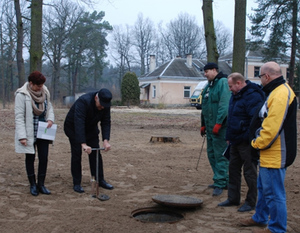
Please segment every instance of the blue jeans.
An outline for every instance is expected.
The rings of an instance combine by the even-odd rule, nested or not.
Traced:
[[[259,173],[257,185],[258,191],[258,201],[256,207],[256,211],[252,218],[255,222],[264,224],[268,224],[268,228],[271,232],[276,233],[281,233],[286,232],[287,226],[287,218],[286,197],[284,183],[286,171],[286,168],[278,169],[259,167]],[[268,219],[270,215],[270,220]]]

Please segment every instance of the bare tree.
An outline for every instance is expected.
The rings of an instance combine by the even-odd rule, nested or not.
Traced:
[[[1,61],[0,65],[1,63],[0,69],[1,67],[1,76],[2,94],[2,105],[4,109],[6,106],[5,89],[5,83],[4,66],[5,65],[4,62],[5,58],[4,57],[4,43],[3,28],[2,23],[0,23],[0,43]],[[2,17],[3,19],[3,14],[1,14],[1,22],[3,22]]]
[[[133,29],[133,36],[134,34],[133,44],[137,50],[140,59],[141,75],[145,74],[145,70],[147,62],[147,58],[148,58],[150,54],[149,54],[153,46],[154,29],[153,22],[148,18],[144,19],[142,14],[140,13],[136,22]]]
[[[155,35],[153,51],[152,55],[155,55],[156,65],[157,66],[159,66],[163,64],[173,58],[172,53],[173,52],[169,51],[165,41],[162,33],[155,33]],[[148,58],[148,63],[147,70],[149,70],[150,59],[150,55]]]
[[[42,58],[43,54],[42,45],[42,25],[43,5],[43,0],[32,0],[31,3],[31,27],[30,48],[30,70],[31,72],[35,70],[43,71],[42,70]]]
[[[171,39],[171,35],[166,32],[165,31],[165,30],[160,23],[158,27],[159,35],[156,42],[156,53],[159,52],[158,56],[156,56],[157,58],[161,57],[162,62],[164,59],[169,60],[175,57],[176,55],[175,49]]]
[[[216,39],[218,51],[220,57],[223,56],[230,51],[231,51],[232,47],[232,35],[229,29],[227,28],[225,28],[224,24],[220,21],[216,21],[215,26]]]
[[[52,71],[52,95],[51,95],[54,100],[59,99],[60,95],[60,88],[61,64],[63,58],[65,58],[66,48],[66,44],[69,36],[79,19],[83,13],[82,9],[77,7],[74,3],[66,0],[61,0],[52,7],[48,8],[44,15],[44,20],[45,22],[43,30],[43,47],[45,54],[53,68]]]
[[[218,63],[219,54],[218,51],[216,41],[216,37],[214,27],[213,14],[212,1],[214,0],[203,0],[203,4],[202,9],[203,13],[203,17],[205,32],[205,36],[207,52],[207,61],[209,62],[213,62]]]
[[[129,71],[131,70],[130,69],[132,57],[130,54],[131,49],[132,45],[130,37],[130,29],[127,25],[125,31],[123,30],[121,26],[116,26],[114,27],[113,36],[112,50],[115,54],[116,55],[112,54],[112,55],[119,69],[119,84],[121,87],[122,78],[128,70]]]
[[[292,39],[291,48],[290,65],[289,67],[290,69],[290,73],[288,79],[289,79],[289,83],[293,88],[294,86],[295,67],[296,48],[297,46],[297,40],[298,26],[297,28],[298,20],[298,13],[299,1],[295,0],[293,0],[292,3],[292,9],[293,14],[292,19],[292,31],[291,35]],[[299,107],[300,109],[300,104]]]
[[[14,45],[15,35],[14,30],[15,26],[13,18],[15,13],[13,13],[14,9],[13,2],[6,0],[2,2],[1,11],[0,25],[1,49],[1,58],[0,56],[1,62],[1,83],[2,91],[1,89],[2,97],[2,103],[4,109],[6,106],[6,102],[9,101],[10,96],[9,94],[13,89],[14,65],[13,61],[14,59],[15,43]]]
[[[195,18],[186,13],[182,14],[179,14],[178,18],[170,22],[167,26],[166,31],[163,36],[165,40],[166,44],[168,44],[169,49],[174,49],[177,56],[184,57],[188,54],[196,54],[201,47],[203,43],[204,39],[202,36],[203,34],[201,28],[197,24]]]
[[[9,102],[11,96],[8,94],[14,92],[15,74],[15,64],[14,62],[15,58],[16,46],[15,42],[16,38],[16,33],[14,29],[16,28],[14,17],[15,17],[14,8],[14,3],[11,1],[4,1],[3,7],[2,10],[3,14],[2,17],[3,17],[1,22],[2,24],[2,35],[3,39],[2,43],[3,53],[3,58],[5,59],[3,62],[4,66],[3,67],[3,71],[5,70],[4,77],[3,75],[4,83],[4,91],[5,97]]]
[[[23,55],[23,51],[24,33],[23,24],[21,11],[20,6],[20,1],[18,0],[14,0],[16,14],[17,30],[17,53],[16,51],[17,57],[18,77],[18,85],[19,87],[25,83],[25,72]]]

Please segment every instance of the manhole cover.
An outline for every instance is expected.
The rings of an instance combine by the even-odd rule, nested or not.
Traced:
[[[165,223],[163,222],[172,223],[177,222],[183,218],[183,215],[179,214],[179,213],[168,210],[155,208],[151,207],[147,207],[145,208],[141,208],[133,211],[132,213],[132,217],[142,222],[154,222]]]
[[[177,207],[188,208],[194,207],[198,207],[202,205],[203,201],[197,198],[188,196],[176,195],[157,195],[152,197],[152,200],[157,203],[160,204],[167,206]]]

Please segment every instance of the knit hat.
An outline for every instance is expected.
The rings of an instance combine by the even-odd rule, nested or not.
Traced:
[[[100,101],[101,106],[104,106],[102,107],[107,108],[111,106],[111,102],[112,96],[111,92],[107,89],[106,88],[102,88],[98,93],[98,97]]]
[[[204,71],[210,69],[218,69],[218,65],[215,63],[207,63],[204,67]]]

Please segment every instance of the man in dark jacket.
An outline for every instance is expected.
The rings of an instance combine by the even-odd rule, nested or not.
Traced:
[[[226,139],[230,147],[229,177],[228,194],[228,199],[225,201],[217,204],[224,207],[231,206],[236,206],[240,204],[241,194],[241,171],[243,166],[244,177],[248,186],[248,190],[245,202],[238,210],[239,212],[252,211],[255,207],[257,196],[257,163],[253,162],[252,157],[252,150],[249,138],[249,128],[251,120],[257,109],[261,105],[264,100],[264,94],[260,86],[245,79],[241,73],[233,73],[228,76],[228,82],[229,88],[232,92],[229,104],[228,117],[228,124],[226,134]]]
[[[91,148],[99,148],[99,133],[98,124],[100,121],[103,146],[106,151],[110,150],[110,146],[109,142],[110,138],[111,121],[110,110],[112,95],[108,89],[103,88],[98,92],[93,92],[85,94],[78,98],[69,111],[64,122],[64,130],[69,139],[71,147],[71,171],[73,179],[73,190],[80,193],[85,192],[81,186],[82,174],[81,158],[82,156],[82,150],[86,152],[89,156],[90,171],[92,176],[96,177],[96,151]],[[103,161],[100,153],[98,172],[99,170],[99,186],[100,186],[106,189],[113,189],[113,186],[108,183],[104,180],[103,167]]]

